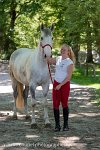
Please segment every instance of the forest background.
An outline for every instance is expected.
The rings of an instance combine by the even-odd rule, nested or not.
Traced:
[[[40,36],[40,26],[42,22],[49,27],[53,22],[55,25],[53,35],[53,55],[58,55],[60,47],[62,43],[66,43],[70,45],[75,53],[76,59],[76,64],[78,64],[79,58],[79,52],[83,51],[86,55],[86,63],[90,63],[95,64],[96,75],[94,79],[91,75],[86,77],[83,75],[84,71],[78,66],[75,71],[73,75],[73,81],[80,84],[84,85],[91,85],[99,91],[100,87],[100,1],[98,0],[48,0],[50,1],[44,0],[0,0],[0,59],[2,60],[6,59],[9,60],[11,54],[15,49],[23,47],[33,48],[37,47]],[[95,53],[96,57],[94,58]],[[98,95],[99,98],[99,92]]]
[[[17,48],[22,47],[36,48],[39,38],[40,33],[40,29],[39,28],[41,23],[43,23],[48,26],[52,23],[54,23],[55,27],[53,35],[54,35],[54,39],[53,48],[57,49],[58,48],[59,49],[60,44],[65,42],[69,44],[73,49],[76,56],[76,60],[78,60],[78,52],[81,50],[85,50],[87,53],[87,62],[93,62],[93,58],[92,51],[95,50],[99,55],[100,57],[100,1],[98,0],[49,0],[51,1],[43,0],[0,0],[0,52],[5,55],[1,56],[9,58],[10,54]]]

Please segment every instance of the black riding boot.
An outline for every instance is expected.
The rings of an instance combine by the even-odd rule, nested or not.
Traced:
[[[68,123],[69,110],[67,106],[66,108],[63,108],[63,114],[64,122],[63,127],[63,131],[68,131],[69,130]]]
[[[59,109],[54,109],[54,113],[55,123],[55,132],[60,131],[61,127],[60,126],[60,120]]]

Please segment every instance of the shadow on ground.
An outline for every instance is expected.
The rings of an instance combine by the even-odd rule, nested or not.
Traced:
[[[51,128],[45,128],[44,124],[43,113],[43,109],[41,104],[42,96],[42,91],[38,90],[36,92],[36,96],[38,100],[35,113],[38,126],[38,128],[34,129],[30,129],[30,120],[25,120],[24,112],[18,112],[18,120],[12,120],[11,117],[13,114],[13,100],[12,93],[6,93],[0,94],[0,135],[3,135],[0,139],[0,150],[19,150],[17,149],[22,150],[27,149],[25,150],[34,149],[38,150],[40,149],[45,150],[49,149],[54,150],[52,149],[65,150],[67,149],[72,150],[99,150],[100,148],[100,116],[100,112],[99,107],[96,106],[91,104],[91,100],[94,96],[94,92],[96,92],[92,89],[86,88],[71,88],[71,90],[69,102],[70,113],[69,120],[69,124],[70,130],[67,132],[59,131],[61,132],[55,133],[53,130],[54,126],[54,122],[52,106],[51,95],[51,89],[49,92],[48,97],[48,101],[49,115],[51,124]],[[29,110],[30,116],[31,114],[31,102],[30,97],[29,95],[28,102]],[[62,110],[60,107],[60,111],[61,125],[63,124]]]
[[[69,120],[69,126],[70,130],[66,132],[61,131],[57,133],[53,131],[54,127],[54,121],[52,105],[51,94],[51,89],[49,90],[48,97],[48,111],[51,124],[51,128],[45,128],[44,123],[43,112],[43,108],[41,104],[42,98],[42,91],[37,89],[36,94],[37,104],[35,112],[36,119],[38,126],[38,128],[32,129],[30,128],[30,124],[31,120],[25,120],[25,118],[24,111],[18,111],[18,120],[14,120],[12,119],[13,111],[13,98],[11,89],[10,84],[11,86],[11,82],[9,79],[7,72],[4,71],[2,75],[1,73],[0,80],[0,133],[0,150],[29,150],[33,149],[38,150],[88,150],[99,150],[100,148],[100,107],[96,106],[91,103],[91,100],[95,98],[95,90],[87,87],[85,87],[79,86],[71,84],[71,89],[69,101],[69,107],[70,111]],[[29,95],[28,101],[29,111],[30,116],[31,114],[31,100]],[[63,125],[63,121],[62,110],[60,106],[60,116],[61,126]]]

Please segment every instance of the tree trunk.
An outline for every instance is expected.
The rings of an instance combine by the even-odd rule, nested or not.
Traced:
[[[77,32],[72,32],[74,33],[70,33],[70,34],[72,41],[72,48],[74,52],[76,60],[76,63],[78,63],[78,54],[80,50],[80,44],[79,46],[80,38],[80,34]]]
[[[74,52],[76,61],[76,63],[80,63],[78,61],[78,54],[80,50],[80,46],[76,43],[77,44],[74,44],[72,48]]]
[[[17,4],[16,1],[14,1],[12,0],[10,8],[10,13],[11,19],[9,28],[8,33],[5,40],[4,45],[4,50],[6,53],[7,55],[9,52],[9,48],[11,43],[11,47],[14,47],[14,43],[13,38],[14,28],[16,17],[16,8]]]
[[[89,21],[88,23],[87,32],[86,30],[87,34],[86,32],[87,37],[86,41],[87,39],[87,57],[86,62],[89,63],[93,63],[92,49],[92,42],[91,29]]]
[[[100,26],[100,21],[99,20],[95,20],[93,23],[94,34],[95,36],[96,43],[97,51],[100,57],[100,28],[99,30]]]

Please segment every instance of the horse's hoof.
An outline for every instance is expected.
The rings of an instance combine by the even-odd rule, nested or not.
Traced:
[[[51,128],[51,124],[50,123],[46,123],[48,124],[45,124],[45,128]]]
[[[27,120],[31,119],[30,115],[26,115],[25,118]]]
[[[18,120],[17,115],[13,115],[12,118],[12,119],[17,120],[17,118]]]
[[[35,123],[33,124],[31,124],[31,128],[34,129],[38,128],[37,124]]]

